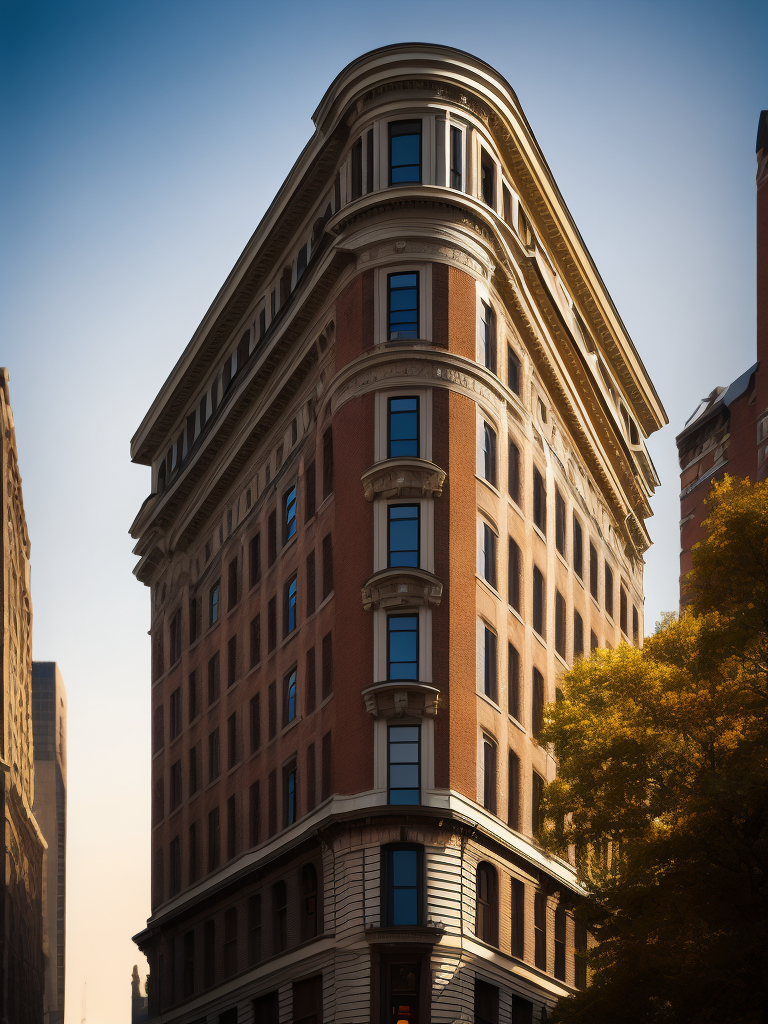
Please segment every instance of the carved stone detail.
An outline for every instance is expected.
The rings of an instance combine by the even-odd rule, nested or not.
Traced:
[[[404,606],[413,607],[438,607],[441,601],[443,586],[442,581],[431,573],[421,569],[399,567],[381,570],[370,577],[361,590],[363,606],[366,611]]]
[[[412,681],[389,681],[366,688],[362,693],[366,709],[374,718],[382,717],[386,719],[398,717],[413,716],[420,717],[437,715],[440,690],[429,684]]]
[[[366,499],[370,502],[377,498],[410,497],[415,498],[440,497],[446,476],[446,472],[432,462],[416,458],[395,458],[377,463],[363,473],[361,477]]]

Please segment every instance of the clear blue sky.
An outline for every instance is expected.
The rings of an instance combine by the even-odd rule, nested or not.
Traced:
[[[32,547],[35,658],[60,661],[69,694],[69,871],[68,1018],[81,1020],[83,983],[88,980],[87,1024],[128,1022],[130,967],[141,959],[129,940],[149,913],[149,593],[135,581],[128,528],[149,487],[149,472],[129,462],[130,437],[309,136],[312,110],[345,63],[375,46],[412,39],[457,45],[496,66],[516,91],[567,202],[665,404],[672,424],[650,442],[662,483],[649,529],[655,541],[646,570],[646,628],[677,603],[679,505],[674,437],[699,400],[717,384],[727,384],[755,359],[754,145],[759,109],[768,105],[768,4],[745,2],[548,2],[392,2],[377,6],[343,2],[266,4],[231,0],[105,0],[101,3],[3,2],[0,43],[0,363],[8,366]]]

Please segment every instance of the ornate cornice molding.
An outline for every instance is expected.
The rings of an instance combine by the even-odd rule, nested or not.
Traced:
[[[415,681],[388,681],[368,687],[361,692],[367,711],[375,718],[381,717],[387,719],[407,716],[420,717],[437,715],[440,690],[433,685]]]
[[[363,608],[367,611],[400,607],[438,607],[441,602],[443,587],[442,581],[425,569],[397,567],[384,569],[373,574],[366,582],[361,589]]]
[[[441,496],[447,473],[434,463],[422,459],[399,457],[377,463],[361,475],[366,500],[370,502],[378,498],[387,499],[395,497],[425,498],[436,498]]]

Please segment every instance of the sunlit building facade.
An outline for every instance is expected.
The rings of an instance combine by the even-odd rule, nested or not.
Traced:
[[[152,908],[137,942],[150,959],[149,1018],[183,1022],[541,1021],[559,997],[588,982],[579,950],[588,941],[572,915],[578,891],[573,858],[547,855],[536,840],[542,788],[556,773],[552,753],[538,739],[544,711],[569,663],[594,647],[643,642],[642,576],[650,495],[658,482],[643,440],[665,421],[662,406],[567,209],[511,88],[494,70],[470,54],[414,43],[375,50],[345,67],[319,104],[310,140],[132,440],[132,459],[151,468],[152,489],[133,523],[138,578],[151,589],[152,682]]]

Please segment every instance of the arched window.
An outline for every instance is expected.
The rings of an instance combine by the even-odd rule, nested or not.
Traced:
[[[314,864],[308,863],[302,868],[302,939],[306,940],[316,936],[318,932],[318,880],[317,871]]]
[[[498,946],[498,896],[497,873],[494,867],[486,862],[482,862],[477,866],[476,879],[476,935],[483,941],[493,946]]]

